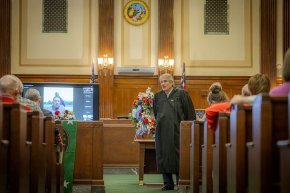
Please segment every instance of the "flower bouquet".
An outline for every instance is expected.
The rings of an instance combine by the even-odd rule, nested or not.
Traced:
[[[61,111],[55,111],[55,120],[60,120],[58,121],[65,120],[76,120],[76,118],[74,112],[67,110],[66,109],[62,115],[60,112]]]
[[[154,95],[151,91],[151,88],[148,87],[145,93],[144,92],[140,92],[135,100],[133,101],[132,108],[131,112],[129,113],[129,117],[132,121],[134,127],[136,131],[136,136],[139,135],[143,137],[146,135],[152,135],[154,138],[155,130],[155,119],[153,109],[153,101]]]

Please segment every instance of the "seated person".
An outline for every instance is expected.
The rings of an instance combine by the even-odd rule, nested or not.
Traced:
[[[282,77],[284,81],[285,82],[281,85],[277,87],[275,87],[269,92],[270,96],[288,96],[288,94],[290,91],[290,49],[288,49],[285,54],[282,70]]]
[[[19,81],[21,82],[16,76],[12,75],[5,75],[1,77],[0,82],[0,91],[2,102],[11,103],[20,103],[23,105],[24,105],[25,110],[29,111],[33,110],[27,103],[23,103],[23,102],[19,100],[19,96],[21,92],[21,90],[19,86]]]
[[[232,98],[230,102],[230,106],[234,105],[235,104],[249,104],[253,103],[255,99],[257,94],[264,93],[269,93],[270,89],[270,81],[267,75],[263,74],[256,74],[250,78],[248,82],[248,86],[250,94],[250,96],[246,96],[236,95]]]
[[[65,109],[63,105],[61,105],[61,101],[59,97],[55,96],[53,99],[53,103],[50,109],[47,109],[52,112],[53,116],[55,116],[55,112],[57,111],[61,114],[63,114],[65,110]]]
[[[2,101],[2,102],[11,103],[17,103],[18,89],[18,85],[16,80],[11,77],[13,76],[9,75],[5,75],[1,77],[0,82],[0,93]]]
[[[20,103],[26,105],[24,106],[29,106],[32,111],[38,111],[42,113],[42,111],[39,105],[35,102],[30,100],[23,97],[22,96],[23,91],[24,87],[22,82],[17,76],[11,75],[13,79],[15,79],[18,85],[18,92],[19,90],[17,97],[17,99]]]
[[[37,103],[40,107],[41,100],[41,98],[40,94],[38,90],[33,88],[29,88],[26,92],[25,94],[25,98],[26,98]],[[45,117],[46,116],[53,116],[52,112],[48,110],[44,109],[42,109],[42,111]]]
[[[208,128],[214,131],[216,131],[215,130],[217,126],[217,121],[219,112],[228,112],[230,111],[229,104],[229,99],[227,95],[222,89],[222,87],[220,83],[219,82],[215,82],[210,86],[209,91],[207,98],[207,100],[210,106],[209,107],[205,109],[205,114],[208,124]]]
[[[248,84],[245,84],[242,88],[242,96],[250,96],[250,92],[248,86]]]

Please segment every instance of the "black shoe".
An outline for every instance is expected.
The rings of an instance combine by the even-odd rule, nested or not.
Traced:
[[[174,185],[165,185],[164,188],[163,186],[161,190],[164,191],[170,190],[174,190]]]

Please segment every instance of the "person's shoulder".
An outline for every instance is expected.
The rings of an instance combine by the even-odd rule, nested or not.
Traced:
[[[290,83],[290,82],[285,82],[285,83],[279,86],[272,88],[270,92],[269,93],[270,96],[287,96],[289,91]]]
[[[46,109],[42,109],[44,116],[53,116],[52,112]]]
[[[162,92],[163,93],[165,91],[159,90],[161,91],[157,91],[154,95],[156,97],[160,96]]]
[[[210,106],[205,109],[205,111],[214,111],[212,110],[216,111],[220,111],[225,110],[229,107],[229,102],[224,102],[220,103],[217,103]]]

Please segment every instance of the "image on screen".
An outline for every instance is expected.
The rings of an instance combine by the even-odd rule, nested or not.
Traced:
[[[54,114],[55,110],[60,111],[62,114],[64,110],[68,110],[74,112],[75,116],[76,116],[77,120],[98,120],[98,85],[94,84],[67,84],[61,83],[63,84],[51,83],[24,83],[24,94],[28,88],[32,88],[37,89],[40,93],[42,100],[40,105],[42,109],[46,109],[50,111]]]

